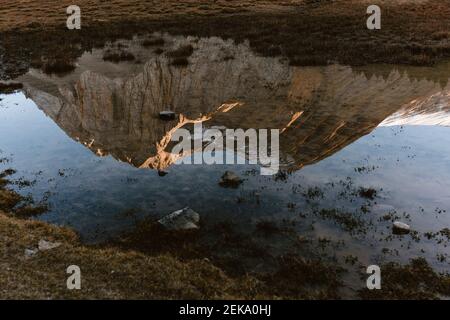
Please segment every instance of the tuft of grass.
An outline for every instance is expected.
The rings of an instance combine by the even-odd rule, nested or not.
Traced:
[[[346,231],[353,233],[363,233],[365,230],[365,225],[363,220],[353,214],[349,212],[342,212],[337,209],[324,209],[317,211],[318,215],[324,219],[330,220],[334,222],[340,226]]]
[[[377,190],[376,190],[372,188],[363,188],[361,187],[358,192],[360,196],[367,199],[374,200],[377,195]]]

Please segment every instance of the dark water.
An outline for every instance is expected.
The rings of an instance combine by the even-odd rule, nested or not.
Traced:
[[[289,225],[299,236],[314,240],[329,239],[336,243],[332,253],[337,256],[356,255],[363,264],[376,263],[385,259],[404,261],[417,256],[425,256],[436,269],[449,270],[449,239],[426,238],[425,233],[450,228],[450,98],[450,86],[433,80],[433,73],[441,76],[449,71],[448,65],[409,72],[423,74],[423,78],[399,72],[393,65],[388,76],[368,75],[347,67],[291,68],[281,60],[254,56],[246,48],[217,40],[198,44],[188,68],[181,69],[170,66],[163,58],[148,56],[148,64],[127,63],[109,64],[101,61],[101,51],[82,56],[77,72],[66,77],[46,76],[33,69],[23,80],[28,97],[22,92],[0,96],[0,126],[1,170],[11,167],[19,172],[12,178],[18,181],[30,181],[31,185],[14,185],[21,194],[28,194],[49,204],[50,210],[36,219],[73,227],[88,242],[102,241],[132,230],[137,222],[148,217],[157,218],[188,205],[199,213],[206,224],[231,220],[242,229],[252,229],[259,220],[269,221],[277,225]],[[147,114],[159,111],[169,104],[178,112],[195,118],[231,101],[243,101],[245,106],[228,114],[215,114],[205,124],[242,128],[273,128],[286,129],[280,137],[284,173],[274,176],[261,176],[257,165],[206,165],[160,164],[145,167],[140,164],[159,153],[154,146],[172,127]],[[232,170],[246,180],[238,189],[223,189],[218,183],[225,170]],[[392,236],[392,219],[407,222],[416,233],[405,236]],[[217,45],[229,49],[235,56],[232,63],[215,57]],[[334,209],[357,222],[352,225],[329,214]],[[374,199],[367,199],[359,193],[360,188],[377,190]],[[139,118],[123,116],[132,113],[134,104],[141,105]],[[160,176],[155,169],[164,170],[168,175]],[[118,99],[108,105],[106,97]],[[139,94],[149,89],[153,94]],[[277,241],[268,240],[274,248]],[[159,103],[154,96],[164,97]]]

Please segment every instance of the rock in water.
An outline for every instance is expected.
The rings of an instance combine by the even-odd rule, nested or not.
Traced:
[[[169,111],[161,111],[159,114],[159,118],[162,120],[167,121],[171,121],[176,119],[176,116],[175,112]]]
[[[234,173],[230,171],[226,171],[224,175],[222,176],[220,181],[219,184],[224,187],[229,187],[236,188],[243,182],[241,178]]]
[[[38,248],[40,251],[44,251],[54,249],[60,246],[62,244],[58,242],[51,242],[41,239],[38,244]]]
[[[158,222],[166,228],[170,230],[184,230],[197,229],[199,228],[198,224],[200,220],[200,215],[188,207],[177,211],[176,211],[158,220]]]
[[[397,221],[393,223],[393,233],[398,235],[407,234],[411,231],[410,228],[410,226],[402,222]]]

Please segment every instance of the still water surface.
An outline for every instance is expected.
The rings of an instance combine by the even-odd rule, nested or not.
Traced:
[[[358,70],[343,66],[306,68],[292,67],[281,58],[265,58],[255,55],[246,44],[236,45],[228,40],[165,37],[165,52],[189,43],[195,49],[187,67],[172,66],[168,57],[140,48],[138,39],[123,43],[138,59],[134,62],[113,63],[102,61],[103,50],[94,50],[81,56],[75,73],[64,76],[48,76],[34,69],[20,79],[25,85],[25,91],[0,96],[0,169],[14,168],[18,172],[13,178],[17,181],[30,181],[31,185],[18,183],[13,188],[49,204],[50,210],[36,219],[73,227],[86,242],[98,242],[113,238],[134,228],[137,222],[145,218],[155,219],[186,206],[198,211],[205,225],[231,220],[242,230],[252,230],[258,221],[269,221],[278,226],[287,225],[300,236],[315,241],[329,238],[337,244],[332,253],[338,256],[352,254],[368,265],[386,259],[404,261],[417,256],[424,256],[438,269],[449,270],[449,240],[428,239],[424,234],[450,228],[450,106],[449,62],[433,68],[409,68],[392,66],[368,67]],[[165,141],[175,127],[189,127],[192,121],[202,121],[205,127],[222,126],[229,128],[276,128],[281,130],[282,175],[261,176],[257,165],[183,165],[168,156],[169,146]],[[235,172],[246,181],[237,189],[222,188],[218,183],[226,169]],[[392,219],[407,222],[416,233],[405,236],[392,236]],[[183,116],[172,122],[163,122],[154,115],[168,108]],[[360,188],[377,190],[373,200],[359,194]],[[276,249],[285,245],[268,238],[267,244]],[[338,218],[341,214],[355,218],[351,222]],[[232,104],[234,108],[222,113],[223,106]]]

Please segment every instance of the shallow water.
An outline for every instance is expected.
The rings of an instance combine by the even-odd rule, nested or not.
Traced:
[[[216,39],[174,38],[166,37],[164,51],[190,42],[195,49],[186,68],[170,66],[170,60],[140,47],[138,40],[125,43],[139,61],[114,64],[102,60],[102,49],[81,56],[76,72],[65,76],[48,76],[34,69],[20,79],[26,91],[0,96],[0,169],[15,168],[18,172],[13,178],[20,182],[13,187],[50,205],[50,211],[36,219],[73,227],[88,242],[104,241],[133,229],[137,222],[149,217],[155,219],[187,205],[198,212],[206,225],[231,220],[242,230],[252,230],[258,221],[268,221],[279,226],[288,226],[300,236],[315,242],[329,238],[334,244],[329,253],[338,257],[356,255],[364,266],[387,260],[407,262],[411,257],[424,256],[436,269],[449,271],[449,239],[427,238],[424,233],[450,228],[450,127],[450,84],[441,80],[450,73],[449,63],[432,68],[410,68],[390,66],[390,72],[371,73],[342,66],[292,68],[283,59],[258,57],[244,44],[240,45]],[[283,173],[275,176],[261,176],[257,165],[192,165],[178,164],[164,156],[168,150],[164,140],[175,126],[188,126],[190,121],[203,121],[205,127],[222,126],[229,128],[276,128],[283,131],[280,138]],[[246,180],[238,189],[221,188],[218,183],[225,170],[232,170]],[[154,115],[168,107],[190,120],[165,123]],[[392,220],[401,220],[411,225],[415,235],[392,236]],[[259,239],[276,251],[294,250],[281,239]],[[333,208],[356,219],[352,224],[328,214]],[[372,188],[378,192],[374,199],[363,198],[358,188]],[[238,105],[227,112],[221,112],[221,106],[232,103]],[[168,174],[160,177],[158,170]]]

